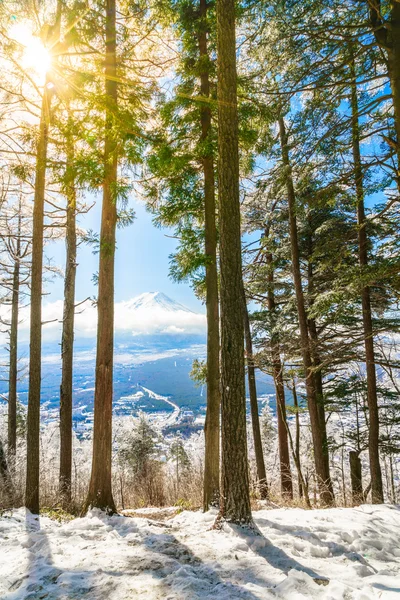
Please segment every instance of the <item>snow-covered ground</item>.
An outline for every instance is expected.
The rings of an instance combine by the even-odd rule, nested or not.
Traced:
[[[185,512],[175,515],[172,510],[137,511],[131,516],[108,517],[95,510],[86,517],[61,524],[46,517],[36,518],[20,509],[0,518],[0,599],[5,600],[69,600],[79,598],[94,600],[174,599],[191,600],[208,598],[217,600],[282,598],[288,600],[317,598],[322,599],[363,600],[400,597],[400,507],[366,505],[358,508],[307,511],[300,509],[259,510],[253,515],[261,536],[225,525],[221,531],[210,529],[216,513]]]

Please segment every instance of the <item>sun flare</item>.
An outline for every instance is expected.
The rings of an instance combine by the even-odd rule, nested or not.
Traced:
[[[51,55],[48,49],[44,46],[39,37],[34,35],[31,28],[25,24],[21,23],[13,26],[9,33],[11,38],[20,44],[23,48],[21,62],[21,66],[26,70],[34,72],[40,84],[44,84],[47,72],[48,72],[51,66]]]

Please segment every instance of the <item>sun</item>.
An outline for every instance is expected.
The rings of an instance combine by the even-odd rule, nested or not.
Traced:
[[[39,37],[35,36],[28,24],[19,23],[12,26],[9,32],[10,37],[18,43],[23,49],[20,63],[23,68],[30,72],[34,73],[36,81],[40,84],[44,84],[47,74],[51,67],[52,58],[48,49],[44,46]]]

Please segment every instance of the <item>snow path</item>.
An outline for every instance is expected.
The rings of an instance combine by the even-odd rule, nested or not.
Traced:
[[[299,509],[260,510],[254,513],[255,522],[263,535],[254,536],[225,524],[222,531],[209,530],[216,513],[184,512],[164,522],[150,520],[151,511],[147,510],[142,518],[108,517],[98,511],[92,511],[87,517],[60,524],[45,517],[35,518],[22,508],[0,518],[0,600],[69,600],[83,598],[94,600],[194,600],[198,599],[231,600],[285,599],[360,600],[400,598],[400,507],[366,505],[355,509],[336,509],[307,511]]]

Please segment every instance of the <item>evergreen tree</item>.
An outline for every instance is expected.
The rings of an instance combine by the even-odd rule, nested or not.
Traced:
[[[218,190],[220,213],[220,269],[221,279],[220,290],[221,312],[221,404],[222,438],[221,517],[233,522],[246,523],[251,522],[251,513],[249,493],[249,479],[247,453],[244,354],[241,240],[240,219],[238,128],[236,53],[236,6],[234,0],[217,0],[218,104]]]
[[[178,82],[174,91],[174,98],[161,104],[159,108],[164,134],[157,137],[155,148],[157,155],[149,157],[149,166],[160,182],[159,189],[149,189],[149,197],[151,204],[156,195],[157,200],[152,206],[158,223],[175,227],[177,236],[180,240],[180,248],[173,258],[171,273],[176,280],[191,279],[197,293],[205,300],[207,315],[207,408],[205,428],[204,510],[219,502],[220,430],[219,301],[217,259],[217,225],[214,116],[213,112],[214,64],[212,58],[215,34],[212,20],[215,15],[212,5],[205,0],[173,0],[168,5],[167,13],[173,21],[182,50],[177,69]],[[161,5],[162,10],[165,19],[165,5]]]
[[[180,483],[183,476],[187,475],[190,469],[190,461],[183,444],[183,441],[181,437],[174,438],[174,440],[170,448],[170,452],[172,459],[175,463],[176,481],[176,493],[179,498],[181,487]]]
[[[384,502],[381,470],[379,458],[379,422],[376,374],[370,290],[366,285],[361,291],[362,305],[362,313],[366,362],[368,396],[369,414],[369,449],[372,495],[372,503],[380,503]],[[351,85],[352,131],[352,140],[355,183],[357,202],[358,246],[360,268],[364,270],[368,267],[368,239],[364,200],[363,175],[361,161],[358,115],[358,97],[354,57],[352,57],[351,68],[353,79]]]
[[[96,90],[99,95],[98,108],[104,110],[105,118],[103,125],[104,146],[101,159],[103,168],[101,173],[92,172],[92,180],[101,183],[103,189],[101,227],[99,239],[99,263],[97,309],[98,316],[94,414],[93,449],[92,469],[88,495],[84,507],[84,511],[93,506],[112,512],[116,511],[112,493],[112,422],[113,376],[114,314],[114,277],[116,242],[116,230],[118,222],[123,224],[132,222],[132,214],[124,210],[132,184],[121,175],[122,169],[141,162],[140,150],[146,137],[139,126],[145,112],[143,106],[148,94],[143,85],[137,82],[137,89],[134,93],[127,89],[127,81],[132,85],[135,78],[139,79],[139,69],[132,58],[135,54],[135,40],[128,36],[128,27],[117,27],[117,4],[115,0],[100,3],[103,12],[94,11],[94,21],[102,14],[105,20],[101,22],[105,35],[102,50],[105,60],[105,81],[104,90]],[[146,8],[138,4],[130,17],[130,28],[147,26]],[[102,36],[97,42],[103,43]],[[93,19],[88,23],[93,27]]]
[[[309,330],[305,305],[303,287],[301,275],[296,210],[296,200],[288,148],[288,140],[283,115],[279,119],[280,140],[282,153],[282,161],[286,171],[285,175],[288,199],[290,236],[293,278],[295,287],[303,363],[306,379],[307,399],[313,436],[315,463],[321,499],[325,504],[330,505],[334,502],[333,491],[329,469],[329,460],[326,435],[326,426],[322,403],[318,399],[310,344]]]
[[[117,55],[116,0],[107,0],[105,7],[105,77],[106,111],[104,149],[104,172],[103,195],[99,258],[98,321],[96,367],[92,468],[89,490],[86,506],[101,508],[111,513],[116,512],[112,491],[111,467],[112,441],[113,362],[114,324],[114,267],[117,215],[117,192],[118,148],[114,115],[117,109],[118,98],[117,75]]]
[[[400,170],[400,65],[400,8],[399,3],[395,0],[391,0],[383,3],[379,0],[374,0],[366,2],[369,14],[371,28],[377,43],[384,55],[385,64],[390,81],[393,105],[396,140],[388,140],[394,148],[397,154],[397,185],[400,192],[399,174]]]

